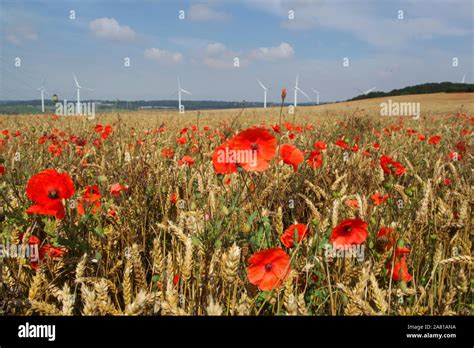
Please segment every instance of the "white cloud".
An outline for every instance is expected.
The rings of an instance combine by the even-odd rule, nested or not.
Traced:
[[[244,67],[248,65],[248,60],[243,55],[238,52],[230,50],[223,44],[219,42],[215,42],[211,43],[208,43],[201,52],[200,54],[194,61],[198,63],[200,62],[212,68],[223,69],[229,69],[234,68],[234,59],[238,57],[240,67]]]
[[[178,52],[171,52],[169,51],[156,48],[147,48],[149,49],[145,49],[144,54],[145,58],[159,62],[169,63],[176,64],[183,62],[184,58],[182,54]]]
[[[278,46],[274,47],[262,47],[252,50],[250,54],[251,58],[262,60],[271,60],[286,59],[291,58],[294,54],[294,49],[288,43],[284,42]]]
[[[115,41],[129,42],[134,41],[136,37],[136,33],[128,26],[120,25],[116,19],[112,18],[108,18],[104,17],[104,18],[95,19],[89,23],[89,27],[95,37],[108,40]]]
[[[466,13],[472,13],[472,2],[459,0],[450,2],[440,1],[424,1],[406,0],[400,2],[399,8],[405,10],[405,19],[398,21],[396,11],[389,12],[383,11],[372,1],[361,1],[353,2],[349,1],[297,0],[245,0],[247,5],[281,18],[281,27],[291,30],[301,30],[330,29],[351,34],[361,40],[378,47],[388,47],[392,48],[405,45],[412,40],[446,36],[467,36],[473,33],[472,21]],[[294,10],[294,19],[288,19],[288,10]]]
[[[211,55],[216,55],[224,53],[227,49],[226,48],[222,43],[217,42],[215,43],[211,43],[206,46],[205,50],[206,54]]]
[[[219,11],[215,9],[209,5],[205,4],[197,4],[193,5],[188,9],[187,14],[190,20],[195,21],[207,22],[208,21],[224,21],[230,18],[225,12]]]
[[[20,25],[16,26],[7,28],[5,34],[6,40],[16,45],[20,45],[27,41],[33,41],[37,40],[38,36],[36,32],[28,25]]]

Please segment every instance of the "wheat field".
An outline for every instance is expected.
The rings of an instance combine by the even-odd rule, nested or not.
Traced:
[[[0,313],[4,315],[445,315],[472,315],[472,210],[474,195],[472,178],[474,102],[473,94],[436,94],[390,98],[394,101],[420,102],[421,118],[379,116],[381,99],[303,107],[292,114],[285,108],[186,111],[185,115],[169,111],[136,111],[98,115],[92,120],[78,116],[0,116],[0,243],[4,245],[37,245],[41,250],[38,262],[11,255],[1,259]],[[261,172],[239,169],[229,174],[218,173],[212,159],[217,147],[253,126],[266,131],[278,145],[278,152]],[[32,178],[50,168],[71,178],[75,192],[60,201],[50,190],[45,200],[54,200],[56,216],[46,213],[44,202],[30,199],[44,188],[34,187]],[[278,250],[289,264],[270,290],[253,277],[252,262],[266,250]],[[364,240],[350,244],[362,252],[361,258],[326,254],[343,221],[363,221]],[[284,143],[298,148],[287,159],[281,150]],[[298,224],[308,229],[303,236],[288,228]],[[383,158],[391,158],[388,169],[382,165]],[[316,155],[318,162],[311,162],[309,155]],[[63,206],[64,216],[56,214]],[[296,154],[304,158],[296,162]]]

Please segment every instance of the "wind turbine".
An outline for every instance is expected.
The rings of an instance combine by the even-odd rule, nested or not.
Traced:
[[[44,79],[42,86],[37,89],[37,90],[41,92],[41,104],[42,112],[43,114],[45,110],[44,107],[44,93],[45,89],[44,84],[45,86],[45,81]]]
[[[80,86],[76,76],[73,72],[73,75],[77,91],[77,108],[76,113],[81,114],[81,110],[80,95],[80,89],[84,88],[84,89],[93,91],[92,90],[94,89],[92,89]]]
[[[361,90],[357,88],[356,89],[361,93],[364,95],[366,95],[373,91],[373,89],[374,91],[376,87],[373,87],[368,90],[364,92]]]
[[[372,89],[367,90],[364,94],[366,95],[370,93],[371,92],[377,88],[375,87],[370,88]]]
[[[315,89],[311,89],[316,93],[317,98],[316,96],[316,104],[319,105],[319,101],[320,93],[318,90]]]
[[[179,76],[178,78],[178,103],[179,111],[183,110],[182,109],[182,103],[181,105],[182,96],[181,94],[182,92],[189,95],[192,95],[192,93],[181,88]]]
[[[298,90],[300,92],[306,97],[310,100],[312,99],[302,90],[298,87],[298,82],[299,78],[298,74],[296,77],[296,81],[294,89],[294,107],[297,107],[297,94]]]
[[[264,86],[262,82],[261,81],[257,79],[257,81],[263,89],[264,91],[264,108],[268,107],[267,106],[267,94],[268,88]]]

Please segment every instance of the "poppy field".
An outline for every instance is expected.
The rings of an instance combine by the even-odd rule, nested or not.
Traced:
[[[98,114],[94,119],[78,116],[37,115],[0,116],[0,241],[4,255],[1,259],[0,310],[1,315],[461,315],[472,315],[472,205],[473,95],[452,95],[455,107],[437,104],[435,98],[423,97],[422,116],[417,121],[410,117],[383,117],[359,102],[318,107],[299,107],[291,114],[286,106],[282,108],[176,112],[162,111]],[[36,260],[10,251],[37,250]]]

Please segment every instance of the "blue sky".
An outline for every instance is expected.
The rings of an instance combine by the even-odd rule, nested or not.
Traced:
[[[347,99],[373,87],[385,91],[418,83],[447,81],[472,83],[474,75],[473,58],[473,1],[423,0],[398,1],[370,0],[256,0],[225,1],[119,0],[84,1],[34,0],[19,1],[1,0],[0,5],[0,99],[39,99],[38,89],[46,79],[47,97],[56,92],[61,99],[75,99],[75,89],[72,74],[77,74],[80,84],[94,91],[82,91],[83,98],[132,100],[172,99],[180,75],[182,87],[194,93],[187,99],[202,100],[263,100],[263,92],[256,79],[270,87],[268,101],[277,101],[282,87],[293,88],[297,73],[300,77],[300,87],[315,100],[314,88],[321,92],[321,102]],[[14,67],[15,57],[21,58],[21,67]],[[349,67],[343,67],[343,57],[349,57]],[[130,59],[131,67],[123,66],[126,56]],[[232,64],[237,56],[240,62],[239,68]],[[452,65],[454,56],[459,60],[457,68]],[[71,9],[75,12],[75,19],[69,19]],[[289,20],[289,11],[293,11],[295,17]],[[398,19],[399,10],[403,11],[403,19]],[[181,9],[186,18],[179,19]]]

